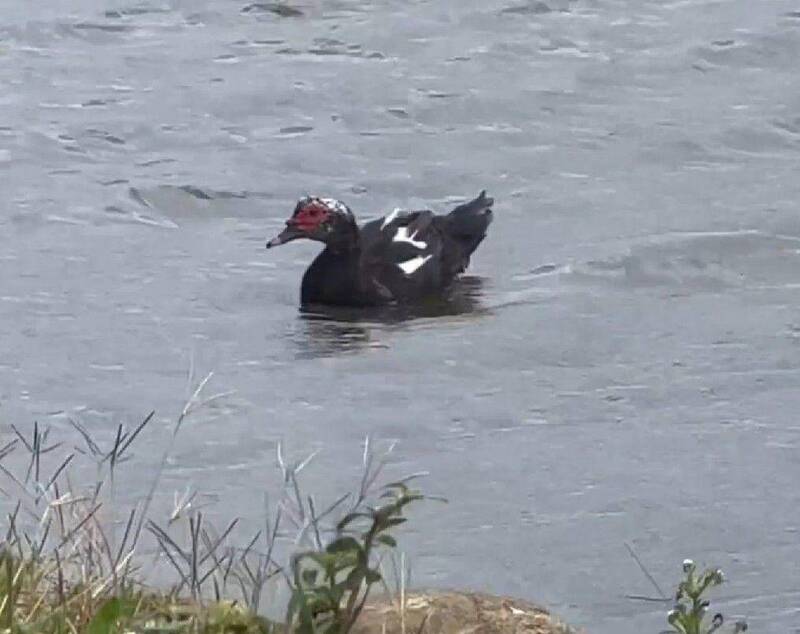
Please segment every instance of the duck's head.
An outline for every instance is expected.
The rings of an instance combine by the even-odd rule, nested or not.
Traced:
[[[354,216],[348,207],[340,201],[330,198],[324,198],[313,196],[306,196],[298,201],[291,216],[286,222],[286,228],[266,244],[267,249],[301,238],[305,238],[322,242],[329,246],[350,241],[357,235],[357,227]]]

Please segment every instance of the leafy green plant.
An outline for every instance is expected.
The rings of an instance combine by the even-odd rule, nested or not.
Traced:
[[[406,521],[403,512],[407,505],[424,498],[422,494],[409,488],[403,481],[385,485],[381,498],[389,500],[378,507],[360,506],[344,516],[337,524],[335,538],[323,549],[300,552],[292,560],[292,593],[287,612],[286,624],[299,634],[310,634],[318,632],[326,634],[345,634],[349,632],[365,605],[373,585],[383,581],[376,557],[379,550],[395,548],[397,543],[389,531]]]
[[[706,617],[710,601],[706,598],[706,594],[710,589],[723,583],[725,577],[720,569],[707,569],[701,573],[697,572],[696,564],[690,558],[683,561],[683,570],[685,577],[680,583],[677,590],[674,607],[668,614],[667,620],[675,632],[682,634],[711,634],[719,630],[723,626],[724,618],[721,613],[715,614],[709,622]],[[747,631],[747,624],[743,621],[739,621],[734,624],[734,633]]]
[[[113,597],[105,602],[100,608],[92,619],[87,628],[87,634],[116,634],[118,630],[118,626],[121,620],[129,618],[135,612],[136,606],[135,602],[121,600],[119,597]]]
[[[195,602],[175,602],[160,606],[156,613],[139,619],[124,630],[126,634],[267,634],[280,631],[280,627],[253,613],[245,607],[229,601],[225,601],[205,605]]]

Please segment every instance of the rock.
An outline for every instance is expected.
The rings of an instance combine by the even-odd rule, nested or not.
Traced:
[[[406,595],[404,614],[400,609],[399,598],[371,602],[367,604],[351,632],[357,634],[577,634],[577,630],[571,628],[552,615],[545,609],[528,602],[508,597],[500,597],[468,592],[414,592]]]

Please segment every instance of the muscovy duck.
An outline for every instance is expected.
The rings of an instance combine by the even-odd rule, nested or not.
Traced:
[[[368,222],[359,228],[353,214],[347,205],[335,199],[308,196],[299,200],[283,231],[267,243],[267,249],[301,238],[306,238],[324,243],[325,247],[304,273],[301,288],[301,305],[320,304],[358,306],[372,306],[400,302],[411,302],[440,294],[467,268],[471,255],[482,241],[491,222],[493,201],[483,190],[474,200],[460,205],[444,216],[430,211],[402,211],[397,209],[384,217]]]

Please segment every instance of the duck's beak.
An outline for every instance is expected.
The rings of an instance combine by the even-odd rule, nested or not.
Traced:
[[[302,230],[291,224],[287,224],[286,228],[280,233],[272,239],[267,242],[266,247],[267,249],[278,246],[299,238],[306,237],[306,233]]]

